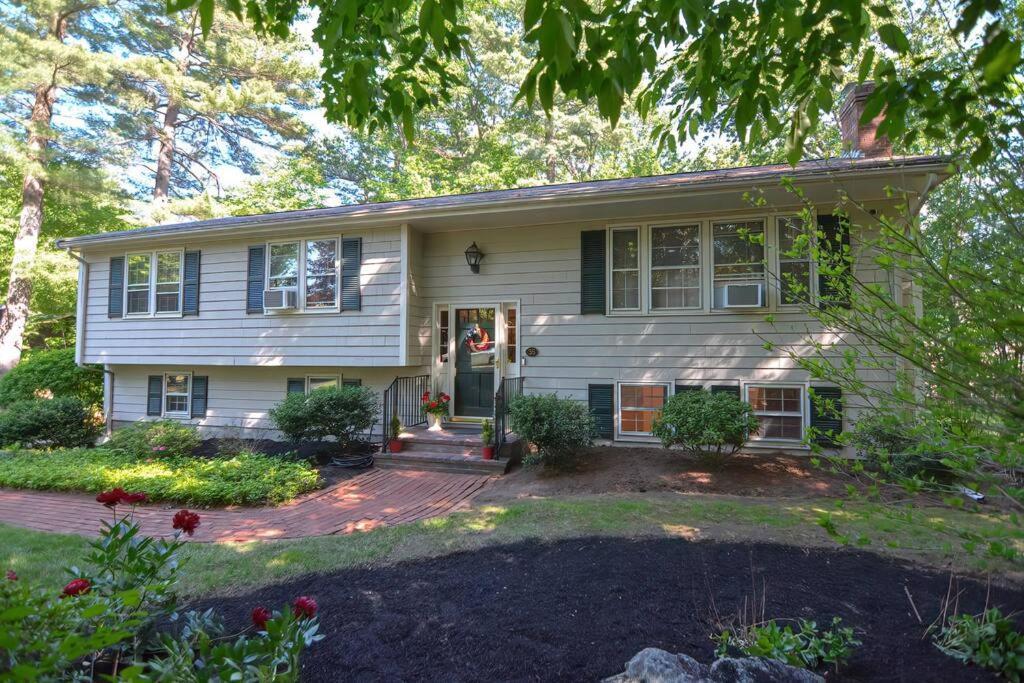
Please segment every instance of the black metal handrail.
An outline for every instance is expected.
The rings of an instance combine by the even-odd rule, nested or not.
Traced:
[[[401,424],[405,428],[426,424],[426,416],[421,407],[421,398],[424,393],[430,390],[430,375],[420,375],[419,376],[397,377],[383,393],[382,404],[383,435],[382,444],[382,451],[387,451],[391,436],[391,419],[397,415]]]
[[[523,394],[523,377],[508,377],[501,380],[495,396],[494,426],[495,450],[496,456],[500,457],[501,448],[506,442],[512,431],[509,425],[508,414],[508,407],[512,400]]]

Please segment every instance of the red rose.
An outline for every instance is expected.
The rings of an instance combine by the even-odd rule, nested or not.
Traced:
[[[127,493],[121,498],[121,502],[131,505],[135,505],[147,501],[147,495],[143,492],[134,492],[132,493]]]
[[[122,488],[118,487],[102,492],[96,496],[96,501],[108,507],[113,508],[124,500],[124,498],[127,494]]]
[[[313,618],[316,614],[318,608],[317,604],[313,598],[306,596],[301,596],[296,598],[293,604],[293,610],[296,618]]]
[[[200,516],[196,513],[190,511],[186,509],[182,509],[175,514],[172,521],[172,528],[183,531],[191,537],[200,524]]]
[[[429,399],[430,393],[429,391],[426,391],[422,394],[421,399],[425,401]]]
[[[258,606],[252,610],[251,617],[254,624],[258,630],[265,631],[267,622],[272,618],[270,611],[264,607]]]
[[[428,406],[431,410],[432,409],[436,408],[438,404],[437,403],[436,401],[431,401]]]
[[[6,573],[6,579],[10,581],[17,581],[18,577],[16,573],[12,570],[7,570]]]
[[[65,586],[62,592],[62,597],[68,597],[75,596],[89,592],[91,585],[89,580],[83,578],[79,578],[71,581]]]
[[[441,397],[442,402],[446,402],[450,400],[450,396],[446,394],[442,394]]]

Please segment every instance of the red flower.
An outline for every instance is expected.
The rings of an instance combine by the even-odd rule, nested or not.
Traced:
[[[267,622],[272,618],[270,611],[264,607],[258,606],[252,610],[251,617],[254,624],[258,630],[265,631]]]
[[[108,507],[113,508],[124,500],[124,498],[127,494],[122,488],[118,487],[102,492],[96,496],[96,501]]]
[[[317,604],[313,598],[306,596],[301,596],[296,598],[293,604],[293,610],[296,618],[311,618],[315,617],[318,608]]]
[[[424,402],[428,400],[430,396],[430,392],[426,391],[422,394],[421,398]]]
[[[446,394],[442,394],[441,397],[441,401],[443,402],[447,402],[450,400],[450,396]]]
[[[68,597],[75,596],[89,592],[91,585],[89,580],[81,578],[71,580],[65,587],[62,592],[62,597]]]
[[[436,408],[438,404],[437,403],[436,401],[431,401],[428,406],[431,410],[432,409]]]
[[[145,502],[147,499],[147,495],[143,492],[135,492],[131,493],[127,493],[121,497],[121,502],[126,504],[133,505]]]
[[[182,509],[175,514],[172,521],[172,527],[177,530],[180,530],[191,536],[200,524],[200,516],[196,513],[190,511],[186,509]]]
[[[10,581],[17,581],[18,577],[16,573],[12,570],[7,570],[6,573],[6,579]]]

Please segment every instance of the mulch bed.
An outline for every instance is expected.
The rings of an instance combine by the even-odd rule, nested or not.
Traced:
[[[828,680],[861,681],[989,681],[997,679],[985,670],[964,666],[937,651],[923,635],[925,628],[914,615],[906,589],[926,623],[937,617],[948,588],[950,576],[928,572],[868,553],[848,550],[808,550],[790,546],[656,539],[642,540],[588,538],[546,543],[532,541],[372,569],[356,569],[308,577],[247,594],[203,601],[194,608],[215,607],[233,627],[245,628],[253,605],[279,606],[302,594],[314,596],[320,606],[322,631],[327,637],[304,655],[302,681],[595,681],[622,671],[624,663],[645,646],[687,653],[706,663],[713,660],[712,615],[732,616],[753,592],[765,592],[768,618],[812,618],[825,625],[836,614],[855,629],[863,644],[839,676],[829,673]],[[987,586],[961,580],[960,610],[978,613],[985,605]],[[1024,606],[1024,591],[992,587],[990,601],[1007,611]]]

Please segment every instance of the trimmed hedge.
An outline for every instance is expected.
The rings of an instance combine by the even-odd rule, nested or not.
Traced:
[[[78,491],[96,493],[119,486],[128,490],[145,491],[152,502],[162,501],[194,506],[279,504],[319,487],[319,474],[311,465],[246,451],[227,457],[205,458],[189,457],[151,458],[139,459],[119,450],[97,449],[74,449],[47,452],[21,451],[0,456],[0,487],[42,490]]]
[[[53,399],[36,399],[16,402],[0,413],[0,446],[17,446],[32,448],[74,448],[92,445],[101,433],[102,423],[93,409],[86,406],[76,397],[67,396]]]

